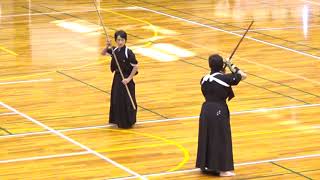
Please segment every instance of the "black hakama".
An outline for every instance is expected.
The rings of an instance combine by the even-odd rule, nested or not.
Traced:
[[[114,72],[114,76],[112,85],[111,94],[110,106],[109,119],[109,123],[116,124],[120,128],[131,128],[136,122],[137,109],[134,110],[128,94],[126,90],[125,86],[122,82],[121,76],[116,64],[114,57],[112,57],[111,64],[111,71]],[[134,65],[137,65],[137,61],[134,54],[131,50],[124,46],[124,47],[120,48],[116,48],[114,51],[116,55],[121,68],[125,78],[129,76],[132,70]],[[133,78],[127,85],[133,100],[136,107],[137,108],[135,93],[135,84]],[[110,54],[112,53],[111,50],[106,51]]]
[[[230,120],[230,115],[226,100],[228,97],[230,101],[234,96],[231,86],[233,85],[237,85],[241,79],[241,74],[227,74],[215,73],[205,76],[201,81],[201,86],[202,92],[206,100],[203,104],[200,115],[199,125],[198,148],[196,166],[198,168],[211,170],[216,172],[225,171],[230,171],[234,170],[232,143]]]

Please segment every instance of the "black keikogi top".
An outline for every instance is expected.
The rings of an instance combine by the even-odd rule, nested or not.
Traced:
[[[134,53],[130,49],[125,46],[124,46],[120,48],[116,47],[114,47],[107,49],[107,53],[113,56],[112,57],[112,58],[110,67],[112,72],[117,71],[115,72],[119,72],[118,69],[115,59],[112,54],[112,49],[113,49],[119,63],[121,70],[122,70],[125,77],[129,76],[134,66],[138,64],[138,61],[137,61]]]

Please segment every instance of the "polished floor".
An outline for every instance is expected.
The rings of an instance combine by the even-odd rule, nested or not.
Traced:
[[[0,0],[0,179],[175,179],[211,179],[218,178],[201,174],[195,167],[198,127],[198,117],[203,99],[199,84],[201,77],[208,73],[207,57],[215,52],[228,57],[251,21],[256,21],[233,58],[233,62],[248,74],[248,78],[234,89],[236,96],[229,104],[231,113],[235,167],[237,176],[228,179],[320,179],[320,2],[305,0],[288,1],[210,0],[113,0],[96,2],[111,37],[116,29],[122,29],[128,32],[128,45],[135,53],[139,62],[139,75],[135,77],[138,106],[138,123],[134,129],[126,130],[115,129],[107,126],[112,75],[109,68],[111,58],[99,55],[105,44],[105,36],[92,0],[62,0],[58,1],[26,0]]]

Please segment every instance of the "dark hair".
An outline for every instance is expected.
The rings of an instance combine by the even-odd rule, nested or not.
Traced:
[[[119,31],[116,31],[114,35],[115,41],[116,41],[118,36],[119,36],[127,41],[127,33],[126,32],[122,30],[117,30]]]
[[[209,66],[211,70],[211,71],[216,72],[218,72],[222,70],[223,68],[223,59],[220,55],[216,54],[212,54],[214,55],[209,56],[208,62],[209,60]]]

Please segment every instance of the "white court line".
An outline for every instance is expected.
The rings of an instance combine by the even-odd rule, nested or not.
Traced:
[[[40,13],[33,13],[17,14],[5,15],[1,15],[1,12],[0,14],[0,18],[6,18],[15,17],[32,16],[50,15],[59,14],[64,14],[69,13],[67,14],[74,13],[79,13],[92,12],[96,12],[96,10],[94,9],[90,10],[78,11],[66,11],[56,12]],[[130,10],[135,7],[126,7],[122,8],[116,8],[106,9],[109,10]]]
[[[264,68],[279,72],[285,74],[302,79],[306,81],[314,83],[320,85],[320,82],[316,80],[313,80],[297,74],[288,72],[280,69],[275,68],[271,66],[263,64],[253,61],[243,58],[241,58],[239,57],[240,60],[248,62],[252,64],[254,64],[258,66],[264,67]],[[142,8],[142,7],[133,6],[131,7],[126,8],[124,9],[131,10],[138,10]],[[201,47],[203,46],[196,45],[195,46]],[[236,32],[238,31],[229,31],[232,32]],[[312,27],[319,27],[315,25],[315,26]],[[241,30],[238,32],[242,31],[244,31],[245,30]],[[100,9],[103,10],[105,9]]]
[[[43,159],[72,156],[80,155],[85,154],[90,154],[93,152],[89,151],[84,151],[86,152],[82,152],[63,154],[58,155],[42,156],[28,158],[24,158],[9,160],[4,160],[0,161],[0,163],[6,163],[23,161]],[[309,104],[305,105],[302,105],[288,106],[272,108],[263,108],[252,110],[230,113],[235,115],[237,114],[241,114],[257,112],[265,112],[275,110],[291,109],[296,108],[311,107],[320,106],[320,104]],[[273,159],[267,160],[248,162],[243,163],[235,164],[235,166],[240,166],[258,164],[270,162],[282,161],[289,160],[307,158],[315,157],[319,157],[320,155],[320,154],[314,154],[316,155],[297,156],[293,157]],[[159,176],[163,175],[183,173],[199,171],[199,169],[191,169],[187,170],[177,171],[171,172],[161,173],[155,174],[141,175],[140,174],[141,178],[153,176]],[[139,124],[159,122],[171,121],[196,118],[199,116],[191,116],[189,117],[179,118],[175,118],[162,120],[150,121],[146,121],[139,123]],[[40,123],[39,125],[43,124],[37,121],[32,119],[32,118],[13,109],[14,108],[10,109],[10,107],[0,102],[0,105],[2,105],[22,116],[30,120],[35,123]],[[53,130],[54,134],[60,136],[58,132],[58,131],[52,129],[44,125],[44,128],[49,130],[49,132],[48,131],[44,132],[30,133],[26,133],[25,135],[30,134],[46,134],[51,133],[50,129]],[[61,130],[61,132],[66,132],[66,131],[97,128],[107,127],[108,125],[106,126],[95,126],[84,128],[76,128],[64,130]],[[133,177],[117,178],[115,180],[136,178],[138,176],[131,176]],[[64,136],[68,138],[66,139],[71,139],[66,136]]]
[[[40,13],[33,13],[17,14],[7,15],[1,16],[0,14],[0,18],[6,18],[15,17],[30,16],[34,16],[49,15],[58,14],[73,13],[81,13],[90,12],[94,12],[97,10],[87,10],[85,11],[68,11],[56,12]]]
[[[216,27],[204,24],[186,19],[168,14],[150,9],[144,7],[138,6],[136,6],[136,9],[141,9],[158,14],[159,14],[176,19],[186,22],[196,25],[208,28],[222,32],[223,32],[237,36],[242,37],[242,35],[229,31],[224,30]],[[265,41],[250,37],[251,36],[246,36],[245,38],[258,42],[275,47],[293,52],[306,56],[314,58],[319,60],[320,58],[319,56],[317,56],[303,52],[286,47],[279,45],[275,44]]]
[[[5,82],[0,82],[0,85],[17,84],[22,83],[28,83],[41,82],[45,82],[53,80],[51,79],[39,79],[37,80],[29,80],[19,81]]]
[[[73,144],[78,146],[93,154],[102,159],[125,171],[128,173],[133,175],[142,179],[146,179],[139,174],[124,166],[110,159],[86,146],[71,138],[65,135],[58,131],[53,129],[46,125],[36,120],[25,114],[20,112],[12,107],[9,106],[2,102],[0,102],[1,105],[25,118],[49,131],[54,134],[72,143]]]
[[[8,112],[10,113],[4,113],[0,114],[0,116],[13,115],[17,113],[12,112]]]
[[[274,71],[289,75],[295,77],[302,79],[309,82],[313,82],[312,83],[320,85],[320,82],[316,80],[313,80],[297,74],[288,72],[280,69],[274,68],[271,66],[259,63],[249,60],[248,60],[244,58],[239,58],[239,60],[245,61],[249,63],[254,64],[261,67]]]
[[[8,135],[4,135],[0,136],[0,140],[2,138],[8,138],[21,137],[33,135],[39,135],[50,134],[50,131],[42,131],[38,132],[23,133]],[[109,127],[112,125],[102,125],[98,126],[89,126],[78,128],[70,128],[61,130],[57,130],[55,131],[64,132],[72,131],[83,130],[93,129]]]
[[[91,154],[91,153],[87,151],[84,151],[82,152],[69,153],[63,154],[51,155],[43,156],[39,156],[23,158],[14,159],[6,160],[0,160],[0,164],[7,163],[19,162],[23,161],[27,161],[38,160],[55,158],[66,157],[77,156],[82,155]],[[243,166],[259,164],[267,163],[272,162],[284,161],[300,159],[311,158],[316,157],[320,157],[320,154],[315,154],[311,155],[297,156],[290,157],[273,159],[257,161],[248,162],[240,163],[235,164],[236,168],[238,166]],[[141,175],[147,177],[154,176],[158,176],[171,174],[175,174],[189,172],[199,171],[198,167],[193,169],[185,170],[170,172],[159,173],[153,174]],[[117,180],[124,179],[128,179],[135,178],[137,177],[125,177],[123,178],[114,178]]]
[[[298,156],[293,157],[281,158],[267,160],[248,162],[235,164],[234,166],[237,167],[249,165],[261,164],[265,163],[282,161],[291,160],[302,159],[307,158],[320,157],[320,154],[316,154],[312,155]],[[141,176],[148,177],[159,176],[177,174],[193,172],[197,172],[201,170],[198,168],[196,168],[194,169],[183,170],[170,172],[159,173],[149,174],[143,175]],[[122,178],[114,178],[110,180],[123,180],[132,179],[136,177],[124,177]]]
[[[29,161],[36,160],[49,159],[53,158],[66,157],[82,155],[91,154],[91,153],[87,151],[83,151],[83,152],[70,153],[64,154],[51,155],[43,156],[30,157],[26,158],[22,158],[6,160],[0,160],[0,164],[7,163],[19,162],[24,161]]]
[[[280,110],[291,109],[303,108],[308,107],[315,107],[320,106],[320,104],[307,104],[303,105],[298,105],[286,106],[270,108],[261,108],[250,110],[234,112],[229,113],[232,115],[238,115],[252,113],[262,113],[270,111]],[[187,120],[199,118],[199,116],[188,116],[190,117],[171,118],[167,119],[155,120],[146,120],[141,122],[135,123],[138,125],[142,124],[157,123],[174,121]],[[112,125],[100,125],[98,126],[89,126],[77,128],[72,128],[60,130],[56,130],[56,131],[63,132],[75,131],[84,130],[96,129],[109,127]],[[23,134],[6,135],[0,136],[0,139],[3,138],[20,137],[32,135],[37,135],[48,134],[51,132],[47,131],[42,131],[42,132],[22,133]]]
[[[303,29],[303,27],[301,26],[293,26],[291,27],[286,27],[270,28],[260,28],[249,30],[249,32],[260,31],[266,31],[279,30],[294,29]],[[234,31],[229,31],[231,32],[235,32],[233,33],[238,32],[244,32],[247,30],[238,30]],[[316,25],[312,26],[308,26],[308,28],[316,27],[320,27],[319,25]]]
[[[271,66],[266,65],[262,64],[252,61],[242,58],[240,58],[241,60],[246,61],[253,64],[266,68],[272,70],[282,73],[299,78],[304,80],[310,82],[320,85],[320,82],[319,82],[315,80],[310,79],[303,76],[297,75],[299,74],[290,73],[286,71],[281,70],[276,68],[274,68]],[[233,31],[227,31],[217,28],[209,26],[209,28],[211,28],[228,33],[230,33],[239,36],[243,36],[241,35],[232,32],[235,32]],[[143,9],[147,11],[152,11],[150,12],[158,13],[146,8],[136,6],[129,9],[134,10],[136,10]],[[190,21],[192,22],[190,23],[196,24],[202,26],[208,27],[208,25],[203,25],[199,23]],[[171,17],[172,16],[164,13],[158,12],[163,15]],[[184,21],[190,22],[187,20],[181,19]],[[316,56],[318,60],[320,57]],[[291,49],[295,52],[296,50]],[[179,19],[179,17],[175,17],[178,19]],[[273,44],[276,46],[279,46],[275,44]],[[257,39],[257,41],[261,41],[259,40]],[[272,44],[273,43],[268,43],[270,44]],[[283,48],[287,48],[285,47],[283,47]],[[297,51],[297,52],[301,52],[299,51]],[[175,18],[174,16],[173,18]],[[269,42],[265,42],[267,43]],[[289,47],[288,49],[290,49]],[[301,53],[303,53],[302,51]]]

